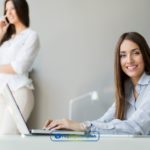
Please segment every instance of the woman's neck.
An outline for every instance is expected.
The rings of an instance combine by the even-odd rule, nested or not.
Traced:
[[[16,33],[14,34],[18,34],[27,28],[26,26],[20,23],[15,25]]]
[[[134,87],[133,92],[135,100],[135,102],[138,96],[138,92],[136,91],[136,87]]]

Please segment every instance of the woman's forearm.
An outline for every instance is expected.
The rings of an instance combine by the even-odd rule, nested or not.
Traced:
[[[13,68],[10,64],[3,64],[5,65],[0,65],[0,73],[9,74],[16,74],[15,70]]]

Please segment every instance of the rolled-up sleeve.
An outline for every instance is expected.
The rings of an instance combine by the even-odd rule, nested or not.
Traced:
[[[31,34],[25,42],[21,49],[17,50],[19,51],[16,57],[16,59],[11,62],[12,67],[13,67],[16,72],[16,73],[21,74],[29,72],[31,68],[35,58],[39,50],[39,39],[37,33],[35,33],[35,32]]]

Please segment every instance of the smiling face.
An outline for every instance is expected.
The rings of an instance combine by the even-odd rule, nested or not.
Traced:
[[[6,16],[8,19],[10,23],[10,24],[14,24],[14,25],[18,23],[19,22],[20,22],[16,12],[16,10],[12,1],[11,0],[6,3],[5,13],[6,11]]]
[[[139,79],[143,73],[144,71],[145,66],[144,63],[143,57],[140,49],[138,45],[135,43],[129,40],[124,40],[120,46],[120,59],[121,67],[123,71],[126,75],[130,77],[134,85],[136,85]]]

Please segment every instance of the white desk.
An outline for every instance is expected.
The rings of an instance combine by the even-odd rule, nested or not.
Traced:
[[[49,136],[33,136],[23,137],[18,135],[14,136],[0,136],[0,150],[31,150],[29,149],[36,150],[80,150],[149,150],[150,148],[150,138],[146,138],[142,137],[140,138],[124,137],[118,138],[120,137],[106,137],[100,138],[100,140],[96,142],[81,142],[83,141],[75,142],[52,142]]]

